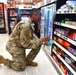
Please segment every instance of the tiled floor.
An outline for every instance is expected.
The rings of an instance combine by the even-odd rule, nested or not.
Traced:
[[[0,64],[0,75],[59,75],[52,64],[49,60],[48,58],[42,49],[41,47],[41,50],[37,56],[34,61],[37,61],[38,62],[38,66],[36,67],[32,67],[30,66],[26,67],[25,71],[20,72],[16,71],[15,71],[11,69],[6,66],[5,66],[2,64]],[[2,55],[6,58],[12,59],[11,55],[5,50],[5,46],[7,41],[9,37],[8,34],[0,34],[0,55]],[[27,50],[27,55],[28,53],[30,50],[31,49]]]

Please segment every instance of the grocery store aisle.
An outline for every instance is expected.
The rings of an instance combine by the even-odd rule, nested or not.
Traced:
[[[0,75],[59,75],[55,69],[52,64],[49,60],[45,53],[42,49],[41,47],[41,50],[37,56],[34,61],[37,61],[38,62],[38,66],[36,67],[27,66],[25,70],[26,71],[20,71],[22,72],[15,71],[11,69],[6,66],[5,66],[2,64],[0,64]],[[7,41],[9,37],[9,35],[7,34],[0,34],[0,55],[2,55],[6,58],[12,59],[11,55],[5,50],[5,46]],[[27,55],[28,53],[30,50],[31,49],[27,49]]]

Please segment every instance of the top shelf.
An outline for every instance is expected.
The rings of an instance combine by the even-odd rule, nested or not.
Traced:
[[[76,30],[76,26],[63,23],[55,21],[54,24],[61,26],[62,26],[74,29]]]
[[[76,14],[76,12],[70,12],[72,11],[68,12],[58,12],[55,14]]]

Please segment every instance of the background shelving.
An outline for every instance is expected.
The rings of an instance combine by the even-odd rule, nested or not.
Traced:
[[[8,8],[7,11],[8,21],[8,25],[9,33],[8,31],[9,35],[10,35],[14,27],[19,21],[18,14],[20,13],[18,11],[20,10],[17,8]]]
[[[4,7],[4,3],[0,3],[0,33],[6,33],[6,29],[5,20],[5,12]]]
[[[19,22],[20,21],[25,18],[28,17],[29,17],[30,11],[30,9],[19,9],[19,16],[18,14],[19,18]]]

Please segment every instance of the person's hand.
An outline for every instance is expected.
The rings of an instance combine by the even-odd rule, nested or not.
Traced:
[[[41,43],[45,45],[46,43],[47,42],[43,42]]]
[[[45,42],[50,41],[50,37],[48,36],[46,36],[42,38],[42,42]]]
[[[42,42],[43,45],[47,45],[46,42]]]

